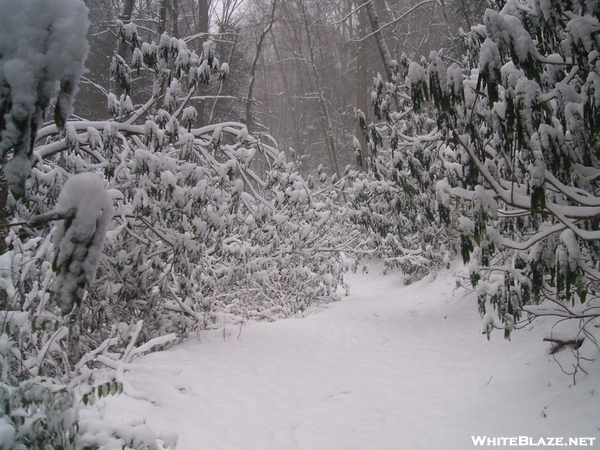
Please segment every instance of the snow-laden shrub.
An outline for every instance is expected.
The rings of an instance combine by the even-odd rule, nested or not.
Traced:
[[[201,56],[189,49],[184,41],[163,35],[158,43],[142,43],[132,23],[119,28],[119,38],[132,47],[134,68],[119,54],[111,62],[112,75],[123,94],[106,96],[112,119],[100,122],[58,120],[36,132],[32,162],[21,175],[20,182],[29,176],[25,200],[10,199],[11,226],[7,241],[10,250],[0,258],[0,283],[5,295],[0,302],[0,368],[7,405],[31,384],[43,398],[31,412],[7,410],[0,424],[6,448],[16,448],[35,423],[52,430],[49,435],[35,432],[47,441],[23,444],[48,449],[60,439],[64,448],[159,448],[156,437],[146,428],[107,425],[85,409],[94,399],[121,390],[137,396],[123,370],[134,357],[177,341],[196,329],[249,318],[273,318],[298,314],[316,302],[335,300],[337,287],[342,281],[341,251],[349,247],[336,230],[339,220],[331,197],[314,195],[298,172],[275,147],[249,135],[245,126],[232,122],[195,128],[196,113],[188,103],[198,85],[223,76],[227,68],[219,65],[212,42],[205,43]],[[154,85],[144,105],[132,105],[131,69],[142,69],[154,75]],[[11,105],[2,89],[3,108]],[[53,388],[41,392],[46,379]],[[64,401],[53,403],[64,392]]]
[[[13,194],[24,195],[25,181],[31,168],[31,158],[35,133],[45,119],[46,110],[54,100],[54,115],[57,126],[62,128],[72,112],[74,97],[78,89],[79,78],[83,74],[88,48],[86,37],[88,27],[87,8],[81,0],[39,0],[23,2],[16,0],[1,0],[0,9],[4,12],[0,18],[0,160],[7,162],[3,168]]]
[[[407,108],[403,117],[425,114],[432,107],[436,127],[412,138],[400,128],[406,121],[388,111],[400,140],[407,143],[431,138],[437,143],[435,155],[444,170],[437,186],[440,209],[458,225],[460,253],[470,270],[469,279],[479,296],[479,310],[484,316],[494,309],[507,338],[530,315],[546,315],[577,321],[580,336],[599,349],[593,332],[599,316],[600,269],[598,220],[600,165],[598,154],[600,89],[600,48],[597,36],[600,26],[600,13],[595,2],[574,2],[506,1],[500,10],[487,9],[481,25],[473,27],[467,37],[468,52],[462,68],[457,63],[445,64],[442,55],[434,52],[422,62],[427,78],[411,64],[407,80]],[[488,326],[496,323],[486,319]]]
[[[14,311],[0,311],[0,322],[2,329],[0,336],[0,449],[15,450],[35,448],[90,449],[122,449],[124,445],[138,449],[162,449],[160,442],[151,430],[143,426],[115,425],[101,420],[99,410],[94,405],[97,399],[124,391],[132,395],[130,386],[116,360],[113,346],[118,340],[113,336],[83,356],[77,364],[70,364],[69,347],[73,341],[82,336],[69,336],[69,331],[62,316],[48,312],[42,314]],[[136,337],[128,334],[128,348],[122,362],[127,364],[134,357],[150,349],[154,346],[175,338],[169,336],[136,348]],[[103,361],[112,368],[101,371],[94,370],[90,363],[98,360]],[[29,258],[29,250],[22,253]],[[33,293],[41,294],[36,288]]]
[[[176,444],[176,437],[160,438],[147,426],[142,424],[129,425],[112,423],[101,419],[93,409],[83,409],[71,387],[58,383],[54,378],[36,377],[22,382],[15,387],[0,382],[0,450],[50,449],[75,450],[121,450],[125,448],[139,450],[161,450],[165,448],[174,448]]]
[[[456,250],[453,233],[449,227],[451,219],[445,202],[439,203],[438,182],[442,181],[444,169],[436,155],[440,147],[439,136],[434,123],[425,116],[399,113],[393,105],[409,108],[410,104],[407,94],[398,95],[405,87],[401,74],[397,72],[393,82],[386,82],[379,76],[374,79],[373,104],[379,122],[367,124],[363,113],[359,111],[357,117],[367,144],[367,154],[363,162],[367,171],[352,171],[347,174],[345,188],[349,199],[348,216],[351,222],[362,229],[366,240],[365,244],[384,260],[386,267],[401,269],[407,282],[416,280],[443,264],[448,264]],[[408,73],[419,83],[424,83],[427,71],[416,63],[411,63]]]
[[[176,126],[180,139],[172,143],[150,137],[158,135],[175,120],[169,115],[162,128],[154,122],[142,126],[114,125],[117,140],[103,134],[103,149],[97,152],[115,205],[113,229],[109,230],[95,283],[88,291],[85,308],[78,312],[77,326],[92,333],[103,333],[107,325],[122,322],[125,328],[141,319],[146,323],[144,334],[147,338],[175,332],[183,336],[196,327],[217,326],[224,320],[244,320],[248,318],[272,318],[295,315],[315,303],[335,299],[344,266],[339,257],[340,249],[351,250],[337,228],[340,220],[332,199],[322,195],[317,198],[291,163],[277,150],[249,135],[242,124],[228,123],[189,130]],[[32,184],[42,195],[51,189],[44,179],[54,182],[55,165],[49,161],[33,171]],[[73,167],[89,167],[96,163],[80,154],[59,156],[61,164]],[[80,149],[90,145],[89,124],[83,124],[78,144]],[[122,148],[125,131],[140,134]]]
[[[299,314],[316,302],[335,300],[337,287],[342,283],[341,251],[351,251],[352,234],[340,234],[341,217],[329,193],[314,194],[291,162],[271,144],[249,134],[245,126],[234,121],[194,128],[195,115],[188,102],[197,84],[207,77],[219,77],[218,64],[209,44],[200,57],[186,47],[185,42],[163,35],[159,43],[141,44],[142,58],[133,60],[155,75],[154,91],[144,105],[135,105],[132,112],[116,106],[126,99],[110,95],[110,102],[119,112],[112,121],[69,121],[63,133],[53,124],[39,130],[35,154],[37,161],[29,180],[28,201],[13,203],[15,221],[78,210],[83,213],[57,222],[51,239],[48,228],[34,229],[30,225],[10,235],[9,244],[32,257],[23,265],[19,254],[12,262],[14,293],[10,300],[10,309],[68,314],[65,319],[70,335],[64,341],[68,362],[74,364],[109,338],[113,355],[124,355],[134,336],[137,344],[174,333],[181,338],[196,328],[219,326],[225,321],[243,321],[249,318],[274,318]],[[169,70],[182,76],[167,83],[164,77]],[[183,59],[190,63],[186,70],[172,71]],[[49,274],[49,259],[58,273],[56,279]],[[105,239],[101,239],[108,223],[112,222]],[[97,258],[103,243],[104,256]]]
[[[77,432],[77,426],[76,415],[73,409],[74,401],[73,391],[66,386],[60,384],[51,378],[37,377],[24,381],[15,387],[0,382],[0,450],[22,450],[36,448],[74,449]]]

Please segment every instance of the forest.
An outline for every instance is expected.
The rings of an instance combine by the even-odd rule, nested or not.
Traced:
[[[587,376],[598,351],[600,255],[600,1],[589,0],[0,0],[0,265],[0,449],[63,449],[164,448],[140,438],[129,427],[113,428],[81,413],[100,399],[128,389],[125,367],[143,354],[172,347],[202,330],[218,330],[230,324],[298,317],[314,306],[337,301],[348,286],[344,275],[365,269],[370,260],[382,261],[386,271],[400,271],[408,285],[459,262],[465,269],[455,285],[475,295],[485,339],[508,339],[541,316],[553,319],[552,352],[569,351],[572,359],[561,370],[575,381]]]

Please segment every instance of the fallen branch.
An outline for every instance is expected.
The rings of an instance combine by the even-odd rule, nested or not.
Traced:
[[[567,346],[573,346],[574,350],[580,348],[586,338],[563,339],[553,338],[548,337],[543,339],[544,342],[550,342],[554,344],[550,350],[550,354],[554,354],[563,348]]]

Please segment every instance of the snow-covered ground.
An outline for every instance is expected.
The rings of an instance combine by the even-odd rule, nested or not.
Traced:
[[[350,275],[351,293],[341,301],[318,310],[308,317],[268,323],[252,323],[215,332],[207,332],[173,349],[148,355],[138,360],[126,375],[137,393],[153,401],[134,399],[124,394],[102,400],[106,419],[120,423],[145,421],[154,431],[178,434],[178,450],[271,450],[294,449],[319,450],[372,450],[467,449],[475,447],[471,436],[510,437],[528,436],[537,444],[540,438],[563,437],[566,444],[569,437],[600,437],[599,364],[593,364],[591,376],[579,377],[575,386],[548,354],[548,343],[541,342],[548,324],[517,331],[509,343],[498,331],[489,342],[484,336],[474,297],[456,289],[451,271],[409,286],[403,286],[399,275],[383,276],[376,266],[367,274]],[[592,447],[600,447],[598,438]]]

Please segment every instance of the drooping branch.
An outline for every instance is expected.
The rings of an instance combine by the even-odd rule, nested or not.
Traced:
[[[548,337],[543,339],[544,342],[550,342],[554,344],[550,350],[550,354],[554,354],[563,348],[567,346],[573,347],[574,349],[578,349],[583,343],[585,339],[584,338],[568,339],[564,339],[548,338]]]
[[[0,224],[0,228],[8,228],[18,226],[26,226],[32,228],[39,228],[52,221],[65,220],[71,219],[75,216],[77,212],[76,208],[53,210],[43,214],[38,215],[33,217],[28,221],[15,222],[11,223],[6,223]]]

